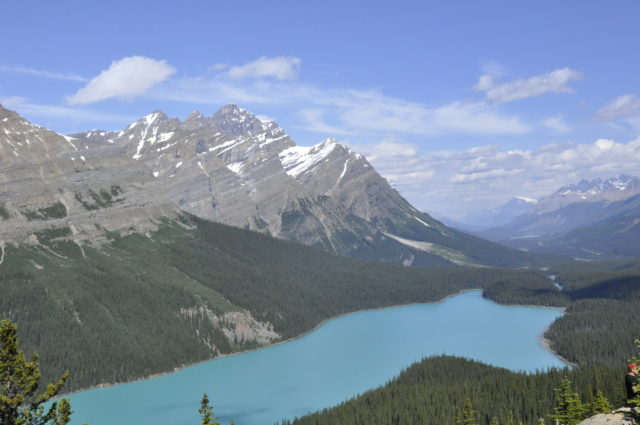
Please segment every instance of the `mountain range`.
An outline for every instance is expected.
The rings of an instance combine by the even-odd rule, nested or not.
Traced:
[[[640,254],[640,178],[626,175],[622,175],[604,180],[599,178],[565,186],[550,195],[541,198],[525,212],[504,225],[478,233],[483,237],[506,244],[515,248],[541,252],[561,254],[587,259],[600,259],[621,256],[636,256]]]
[[[157,110],[119,131],[93,130],[67,136],[28,122],[16,113],[0,107],[0,177],[4,183],[0,199],[0,242],[37,243],[37,232],[57,230],[60,238],[70,240],[79,245],[99,244],[113,234],[145,233],[156,230],[161,219],[174,218],[185,212],[203,219],[265,233],[356,258],[387,261],[409,265],[480,265],[523,266],[532,262],[529,255],[454,230],[414,208],[380,176],[367,160],[334,139],[329,139],[310,147],[300,147],[273,121],[264,120],[234,105],[227,105],[208,118],[195,111],[182,121]]]
[[[444,217],[438,217],[443,223],[454,228],[469,232],[479,232],[506,224],[527,211],[538,202],[534,199],[520,196],[513,196],[509,201],[497,208],[493,209],[485,209],[475,212],[471,212],[459,219],[455,220]]]

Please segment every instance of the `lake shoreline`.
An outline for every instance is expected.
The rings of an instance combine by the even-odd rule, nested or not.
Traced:
[[[417,302],[383,307],[364,309],[354,311],[340,314],[323,320],[313,328],[298,335],[281,341],[259,347],[232,353],[224,354],[199,361],[180,365],[171,370],[157,373],[134,379],[119,382],[103,383],[79,389],[68,393],[60,394],[57,398],[70,396],[78,393],[96,389],[106,388],[119,385],[124,385],[168,375],[176,373],[189,367],[198,365],[215,360],[244,354],[283,344],[300,339],[314,332],[329,322],[347,316],[367,312],[384,310],[417,305],[427,305],[444,303],[449,299],[463,294],[468,292],[483,291],[483,288],[469,288],[447,295],[439,300],[428,302]],[[538,338],[540,346],[568,365],[576,366],[568,361],[551,349],[549,341],[543,336],[549,327],[547,327]],[[487,300],[499,305],[510,307],[527,307],[556,309],[564,311],[566,309],[562,307],[554,307],[530,305],[508,304],[501,304],[487,298]]]

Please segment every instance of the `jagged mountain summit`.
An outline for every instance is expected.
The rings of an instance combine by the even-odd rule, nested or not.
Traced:
[[[604,180],[599,178],[591,180],[583,180],[579,183],[562,187],[552,194],[541,198],[535,205],[506,225],[480,233],[483,237],[502,242],[516,248],[544,252],[551,252],[591,259],[612,256],[633,256],[639,254],[640,218],[640,177],[622,175]]]
[[[623,174],[618,177],[614,177],[604,180],[600,178],[589,180],[583,180],[578,183],[562,187],[552,194],[548,196],[541,198],[535,207],[528,213],[541,215],[547,212],[553,211],[572,204],[583,203],[597,203],[601,202],[608,203],[619,201],[623,201],[639,193],[640,193],[640,178]]]
[[[39,232],[59,232],[57,237],[72,239],[81,245],[113,233],[143,233],[155,229],[160,221],[186,212],[205,219],[267,233],[354,257],[412,264],[523,265],[528,261],[523,254],[455,231],[414,208],[381,177],[363,156],[352,151],[333,138],[311,147],[299,147],[275,121],[264,120],[235,105],[227,105],[208,118],[195,110],[183,120],[169,117],[161,111],[155,111],[119,131],[94,130],[66,136],[30,123],[11,111],[0,109],[0,147],[2,155],[1,177],[6,183],[0,202],[0,241],[24,240],[36,243]]]

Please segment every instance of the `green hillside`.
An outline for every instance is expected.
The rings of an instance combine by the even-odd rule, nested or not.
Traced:
[[[572,371],[554,370],[532,374],[517,373],[478,362],[454,357],[443,356],[426,359],[411,366],[384,386],[365,393],[360,396],[329,409],[285,423],[285,425],[436,425],[455,425],[456,410],[464,410],[465,400],[470,399],[476,412],[477,421],[471,424],[488,425],[495,419],[500,424],[514,424],[537,425],[540,417],[546,419],[548,423],[553,423],[547,416],[554,408],[554,388],[558,388],[562,377],[567,376],[573,383],[584,403],[594,399],[596,390],[601,390],[607,398],[619,406],[624,397],[623,388],[620,384],[624,371],[622,367],[586,368]],[[516,420],[509,423],[509,418]]]

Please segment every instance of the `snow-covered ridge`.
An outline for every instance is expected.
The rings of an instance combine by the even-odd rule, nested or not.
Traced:
[[[536,204],[538,201],[537,199],[529,198],[521,196],[514,196],[515,199],[528,203],[532,204]]]
[[[599,194],[605,191],[612,190],[623,191],[628,189],[631,185],[640,183],[640,178],[626,175],[620,175],[619,177],[615,177],[604,180],[600,178],[598,178],[591,180],[583,180],[576,184],[569,185],[561,188],[556,191],[555,194],[562,195],[581,195],[587,197]]]
[[[284,150],[279,154],[280,160],[287,174],[295,178],[309,171],[325,159],[339,146],[347,149],[333,138],[330,138],[318,144],[310,147],[294,146]]]

